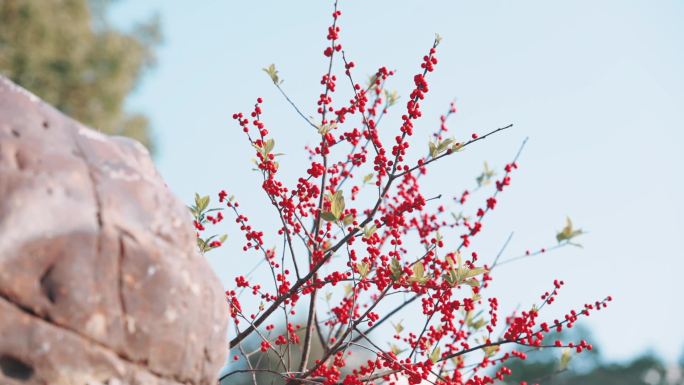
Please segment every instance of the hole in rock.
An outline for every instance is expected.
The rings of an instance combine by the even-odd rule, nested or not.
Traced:
[[[5,377],[11,378],[16,380],[25,381],[29,380],[33,376],[34,372],[33,367],[14,357],[6,355],[2,355],[0,358],[0,369]]]
[[[55,266],[50,266],[45,272],[42,276],[40,280],[40,284],[42,291],[51,303],[55,303],[57,299],[57,286],[52,277],[52,273]]]

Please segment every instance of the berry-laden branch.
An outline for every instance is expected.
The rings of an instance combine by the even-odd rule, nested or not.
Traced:
[[[438,64],[437,49],[442,39],[438,34],[421,61],[401,111],[399,127],[384,126],[380,135],[379,122],[401,98],[387,88],[395,73],[383,66],[374,71],[366,87],[355,81],[358,64],[347,59],[341,43],[340,11],[335,0],[323,54],[327,65],[319,83],[324,87],[316,100],[318,118],[308,118],[281,87],[282,80],[274,64],[264,68],[280,93],[304,121],[304,128],[315,127],[316,143],[306,149],[309,162],[294,184],[284,183],[276,140],[261,117],[265,102],[259,97],[251,112],[232,115],[253,150],[261,190],[270,204],[277,233],[267,234],[254,228],[245,208],[224,190],[219,193],[219,207],[210,208],[210,197],[197,195],[191,210],[201,252],[206,253],[224,245],[227,236],[202,236],[207,227],[222,224],[226,207],[244,240],[242,251],[257,264],[253,269],[235,277],[235,287],[226,293],[236,334],[228,345],[234,352],[232,369],[221,378],[248,374],[256,384],[264,375],[290,384],[357,385],[391,383],[401,380],[410,384],[461,385],[491,384],[511,374],[504,362],[527,357],[523,349],[547,347],[571,348],[578,352],[592,348],[587,342],[549,342],[549,332],[571,327],[582,317],[606,306],[609,298],[567,313],[564,320],[541,322],[545,308],[553,303],[563,282],[555,279],[553,289],[541,296],[542,303],[499,320],[499,299],[486,294],[496,268],[572,244],[583,233],[567,219],[565,227],[557,233],[556,244],[512,258],[501,258],[511,237],[496,256],[481,257],[471,243],[483,230],[519,167],[518,163],[526,138],[512,160],[499,171],[485,163],[485,170],[476,178],[477,186],[453,197],[453,203],[443,202],[448,192],[424,196],[423,182],[429,182],[431,163],[450,161],[458,165],[458,154],[475,143],[514,127],[511,123],[484,133],[463,133],[445,126],[457,112],[454,101],[433,131],[417,127],[423,116],[423,105],[430,91],[428,79]],[[432,141],[417,149],[410,138],[418,131],[429,134]],[[338,95],[338,74],[350,88],[348,101]],[[391,334],[387,346],[374,340]],[[281,245],[282,250],[265,247],[266,242]],[[410,322],[402,322],[400,316],[410,314]],[[353,353],[364,359],[348,360]],[[451,203],[462,211],[456,216]]]

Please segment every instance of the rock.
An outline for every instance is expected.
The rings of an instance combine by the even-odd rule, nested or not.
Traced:
[[[227,353],[226,327],[228,310],[220,283],[197,250],[187,208],[173,196],[155,169],[146,149],[137,142],[124,138],[107,136],[90,129],[65,116],[33,95],[0,76],[0,384],[213,384]]]

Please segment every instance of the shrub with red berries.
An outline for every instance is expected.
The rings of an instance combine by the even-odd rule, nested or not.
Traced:
[[[332,385],[420,383],[466,385],[491,384],[512,374],[505,362],[525,359],[527,351],[544,347],[565,349],[560,363],[566,366],[571,350],[578,353],[593,347],[585,341],[562,341],[553,339],[552,333],[571,327],[583,318],[607,306],[610,297],[569,310],[563,319],[544,319],[544,308],[553,304],[564,283],[551,278],[548,291],[541,294],[539,301],[511,314],[499,314],[499,301],[486,292],[498,266],[576,243],[574,239],[582,233],[568,218],[554,245],[507,258],[479,255],[470,242],[486,228],[487,214],[499,207],[499,197],[510,187],[524,144],[498,174],[486,164],[473,187],[457,193],[448,205],[446,197],[426,197],[420,183],[435,162],[457,162],[459,152],[473,149],[485,139],[512,127],[507,125],[483,133],[463,133],[460,138],[448,136],[448,120],[458,109],[451,103],[424,148],[415,148],[408,139],[417,133],[416,123],[423,119],[422,105],[430,93],[430,75],[438,66],[439,35],[421,59],[406,101],[401,106],[398,94],[387,87],[395,72],[385,67],[378,68],[365,86],[357,81],[355,62],[349,59],[342,44],[341,12],[335,3],[323,53],[327,70],[320,78],[322,89],[315,104],[317,116],[309,117],[287,96],[275,64],[264,68],[276,87],[302,119],[302,128],[313,130],[319,138],[314,147],[307,148],[310,162],[294,185],[283,183],[275,137],[261,117],[265,102],[259,97],[249,113],[238,112],[231,116],[253,150],[262,192],[270,203],[279,231],[268,235],[253,226],[236,198],[222,190],[218,195],[218,207],[209,209],[210,197],[197,196],[191,210],[201,252],[206,252],[222,245],[227,236],[203,236],[207,226],[219,225],[226,217],[234,221],[244,253],[264,261],[270,277],[265,283],[255,280],[251,271],[238,276],[226,294],[235,331],[229,345],[236,367],[242,360],[246,366],[223,374],[222,379],[251,370],[272,376],[275,383]],[[257,352],[267,353],[276,358],[268,369],[254,369],[248,357]],[[383,116],[397,109],[402,119],[398,127],[382,126]],[[348,359],[353,351],[362,351],[371,357],[363,362]],[[348,86],[353,97],[347,100],[335,97],[339,88]],[[410,311],[414,320],[403,324],[397,314]],[[311,357],[312,342],[323,347],[320,357]],[[390,342],[378,342],[376,335],[392,335]],[[278,333],[275,323],[285,319],[285,328]],[[259,340],[257,346],[246,344],[247,338]],[[282,247],[266,248],[266,240]]]

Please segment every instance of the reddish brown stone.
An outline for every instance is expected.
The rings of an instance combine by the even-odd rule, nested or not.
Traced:
[[[67,117],[0,75],[0,384],[213,384],[227,352],[225,331],[228,311],[220,284],[202,256],[198,254],[186,207],[165,186],[143,146],[129,139],[107,136],[92,130]]]

